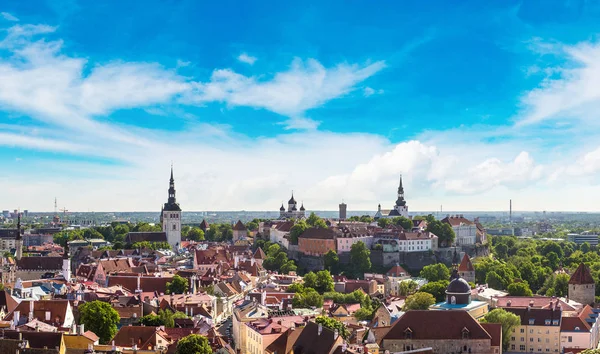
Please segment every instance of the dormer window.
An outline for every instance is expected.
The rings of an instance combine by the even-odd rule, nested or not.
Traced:
[[[530,324],[528,325],[534,325],[535,323],[535,319],[531,318],[530,318],[528,323]]]
[[[553,325],[559,325],[559,320],[558,319],[554,319],[552,322]]]
[[[404,332],[404,338],[407,339],[412,339],[412,334],[413,336],[412,330],[410,328],[406,328]]]
[[[470,335],[470,331],[466,328],[463,328],[462,331],[462,339],[469,339]]]
[[[545,321],[545,325],[550,325],[551,324],[551,320],[550,319],[546,319]]]

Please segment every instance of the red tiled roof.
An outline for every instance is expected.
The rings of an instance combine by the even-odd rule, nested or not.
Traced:
[[[242,224],[241,220],[237,220],[239,221],[234,225],[233,230],[238,231],[245,231],[247,230],[243,223]]]
[[[595,283],[593,278],[588,267],[583,263],[580,263],[580,264],[569,280],[569,284],[574,284],[578,285],[585,284],[593,284]]]
[[[469,257],[468,254],[465,253],[461,262],[458,268],[459,271],[468,271],[470,272],[475,271],[475,270]]]
[[[299,236],[299,238],[310,239],[334,239],[335,235],[334,231],[330,229],[320,228],[309,228]]]
[[[382,338],[385,340],[405,339],[407,331],[411,332],[413,340],[436,340],[463,339],[462,332],[465,328],[469,331],[470,339],[492,339],[491,335],[466,311],[441,311],[413,310],[407,312],[394,323],[388,333]]]
[[[410,274],[404,269],[404,268],[399,265],[397,265],[393,267],[385,274],[388,276],[397,277],[402,276],[406,276]]]
[[[500,347],[502,344],[501,340],[502,338],[502,325],[498,323],[481,323],[482,326],[490,335],[492,339],[491,344],[491,346]]]
[[[262,259],[262,260],[266,259],[266,256],[263,250],[259,246],[255,252],[253,256],[256,259]]]
[[[462,224],[468,225],[472,225],[474,223],[473,222],[467,219],[462,216],[449,216],[445,218],[440,221],[450,224],[452,227],[459,226]]]
[[[542,296],[533,296],[529,297],[523,296],[501,296],[493,298],[496,303],[496,307],[505,308],[525,308],[531,306],[532,308],[536,308],[551,309],[551,301],[554,306],[558,300],[563,311],[577,311],[574,307],[561,300],[550,297]]]

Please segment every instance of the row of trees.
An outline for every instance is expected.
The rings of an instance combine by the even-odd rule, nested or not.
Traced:
[[[600,256],[595,248],[586,243],[579,246],[571,242],[564,242],[546,241],[534,239],[520,239],[510,236],[496,236],[491,239],[493,257],[479,258],[474,264],[477,282],[486,283],[491,287],[507,291],[511,294],[528,296],[535,293],[550,296],[566,296],[568,292],[569,273],[573,272],[579,264],[583,262],[589,266],[593,277],[596,281],[600,281]],[[600,289],[598,289],[596,295],[600,295]]]

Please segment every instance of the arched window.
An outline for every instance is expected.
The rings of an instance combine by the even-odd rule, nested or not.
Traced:
[[[451,296],[451,303],[452,305],[456,304],[456,298],[455,296]]]

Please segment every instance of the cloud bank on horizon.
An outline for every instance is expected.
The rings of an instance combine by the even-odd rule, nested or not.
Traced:
[[[45,3],[34,10],[18,3],[0,9],[0,159],[4,172],[1,176],[3,209],[51,210],[55,195],[71,210],[157,211],[165,200],[170,162],[174,162],[178,199],[184,210],[276,210],[293,189],[308,209],[333,210],[343,198],[351,210],[375,210],[377,205],[393,205],[398,176],[402,172],[410,210],[493,210],[504,210],[510,197],[517,210],[599,210],[593,202],[599,197],[600,147],[596,134],[600,112],[600,43],[589,35],[600,29],[595,19],[600,7],[558,4],[542,18],[537,11],[544,3],[484,5],[473,1],[455,9],[440,1],[436,13],[398,3],[372,9],[366,4],[343,3],[303,10],[283,3],[259,9],[240,3],[239,13],[223,15],[219,4],[182,3],[168,6],[152,1],[131,20],[119,5],[103,6],[86,3],[58,7]]]

